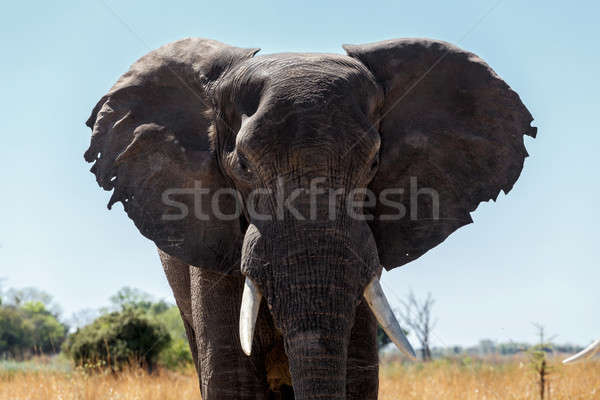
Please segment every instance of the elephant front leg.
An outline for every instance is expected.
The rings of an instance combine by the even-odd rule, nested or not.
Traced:
[[[190,286],[191,288],[190,266],[177,258],[169,255],[158,248],[159,256],[166,276],[174,296],[181,315],[192,355],[194,364],[200,378],[198,366],[198,357],[195,333],[193,327],[191,298]]]
[[[201,377],[202,400],[268,400],[268,388],[264,363],[264,357],[261,356],[260,345],[253,349],[253,355],[249,357],[242,352],[239,337],[239,312],[242,294],[243,280],[239,277],[227,276],[192,267],[191,271],[192,315],[199,358],[198,364]]]
[[[365,301],[363,301],[357,306],[356,313],[355,322],[351,332],[351,336],[348,351],[346,396],[347,400],[375,400],[378,396],[378,378],[379,368],[378,351],[376,338],[377,326],[377,322]]]

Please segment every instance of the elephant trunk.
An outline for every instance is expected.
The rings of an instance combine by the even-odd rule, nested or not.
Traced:
[[[283,333],[286,352],[288,356],[290,371],[296,399],[313,399],[317,398],[344,399],[346,388],[346,372],[347,354],[351,330],[355,317],[356,307],[361,296],[361,282],[353,272],[358,266],[349,262],[345,265],[329,262],[318,262],[320,257],[308,256],[306,260],[310,265],[302,263],[294,273],[274,282],[278,287],[271,296],[276,297],[269,299],[277,323]],[[335,254],[335,250],[323,250],[323,254],[329,251]]]
[[[340,327],[340,329],[331,331],[321,329],[305,331],[286,336],[285,340],[286,352],[288,356],[291,375],[294,389],[295,399],[299,400],[318,399],[346,399],[346,379],[347,353],[349,332],[346,327]],[[307,316],[311,320],[315,319],[311,316]]]

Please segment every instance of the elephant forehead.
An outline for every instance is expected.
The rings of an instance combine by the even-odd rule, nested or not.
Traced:
[[[379,89],[373,77],[363,64],[345,55],[300,53],[282,53],[255,57],[240,64],[227,79],[226,88],[236,100],[259,96],[263,100],[267,100],[274,103],[282,102],[309,106],[324,100],[329,101],[334,100],[338,103],[348,103],[352,102],[369,103],[369,97],[377,94]]]
[[[302,149],[317,148],[322,152],[328,149],[336,152],[343,151],[360,139],[370,136],[368,132],[372,130],[371,121],[380,99],[380,89],[362,64],[347,56],[327,54],[304,54],[291,53],[262,56],[247,60],[229,78],[230,99],[235,99],[241,114],[245,114],[236,141],[238,145],[261,149],[278,147],[279,151],[293,148]],[[379,139],[375,134],[374,141]]]

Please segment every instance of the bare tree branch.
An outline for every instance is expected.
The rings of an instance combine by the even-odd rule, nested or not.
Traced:
[[[430,292],[422,303],[417,298],[411,289],[405,301],[401,301],[404,310],[401,314],[401,318],[405,325],[409,327],[419,341],[421,346],[422,359],[425,361],[431,360],[430,340],[431,334],[437,323],[437,319],[432,321],[432,309],[435,302]]]

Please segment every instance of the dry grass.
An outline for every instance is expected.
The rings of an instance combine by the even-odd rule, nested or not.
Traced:
[[[539,388],[535,374],[526,361],[515,360],[508,363],[477,362],[473,363],[438,361],[428,364],[419,364],[405,367],[397,365],[391,365],[383,369],[380,390],[380,399],[385,400],[408,399],[431,400],[466,400],[503,399],[535,400],[540,399]],[[551,372],[546,400],[575,400],[600,399],[600,362],[594,362],[565,366],[556,361],[551,363]]]
[[[474,363],[439,361],[431,363],[406,366],[391,364],[382,369],[380,399],[384,400],[411,399],[459,400],[480,399],[540,399],[533,371],[526,365],[517,360],[509,363],[478,362]],[[199,399],[199,393],[193,371],[177,374],[164,371],[156,375],[150,376],[142,370],[130,370],[117,375],[107,374],[90,375],[80,371],[68,372],[39,371],[35,372],[0,372],[0,399],[55,400],[109,400],[113,399],[126,400],[142,399],[146,400]],[[553,361],[553,370],[550,379],[550,400],[600,399],[600,362],[591,362],[570,366],[563,366]]]
[[[200,395],[196,376],[192,372],[181,374],[164,371],[154,375],[148,375],[144,369],[130,370],[117,374],[88,374],[81,371],[75,371],[70,373],[60,372],[22,372],[0,375],[0,400],[110,400],[166,400],[199,399]]]

